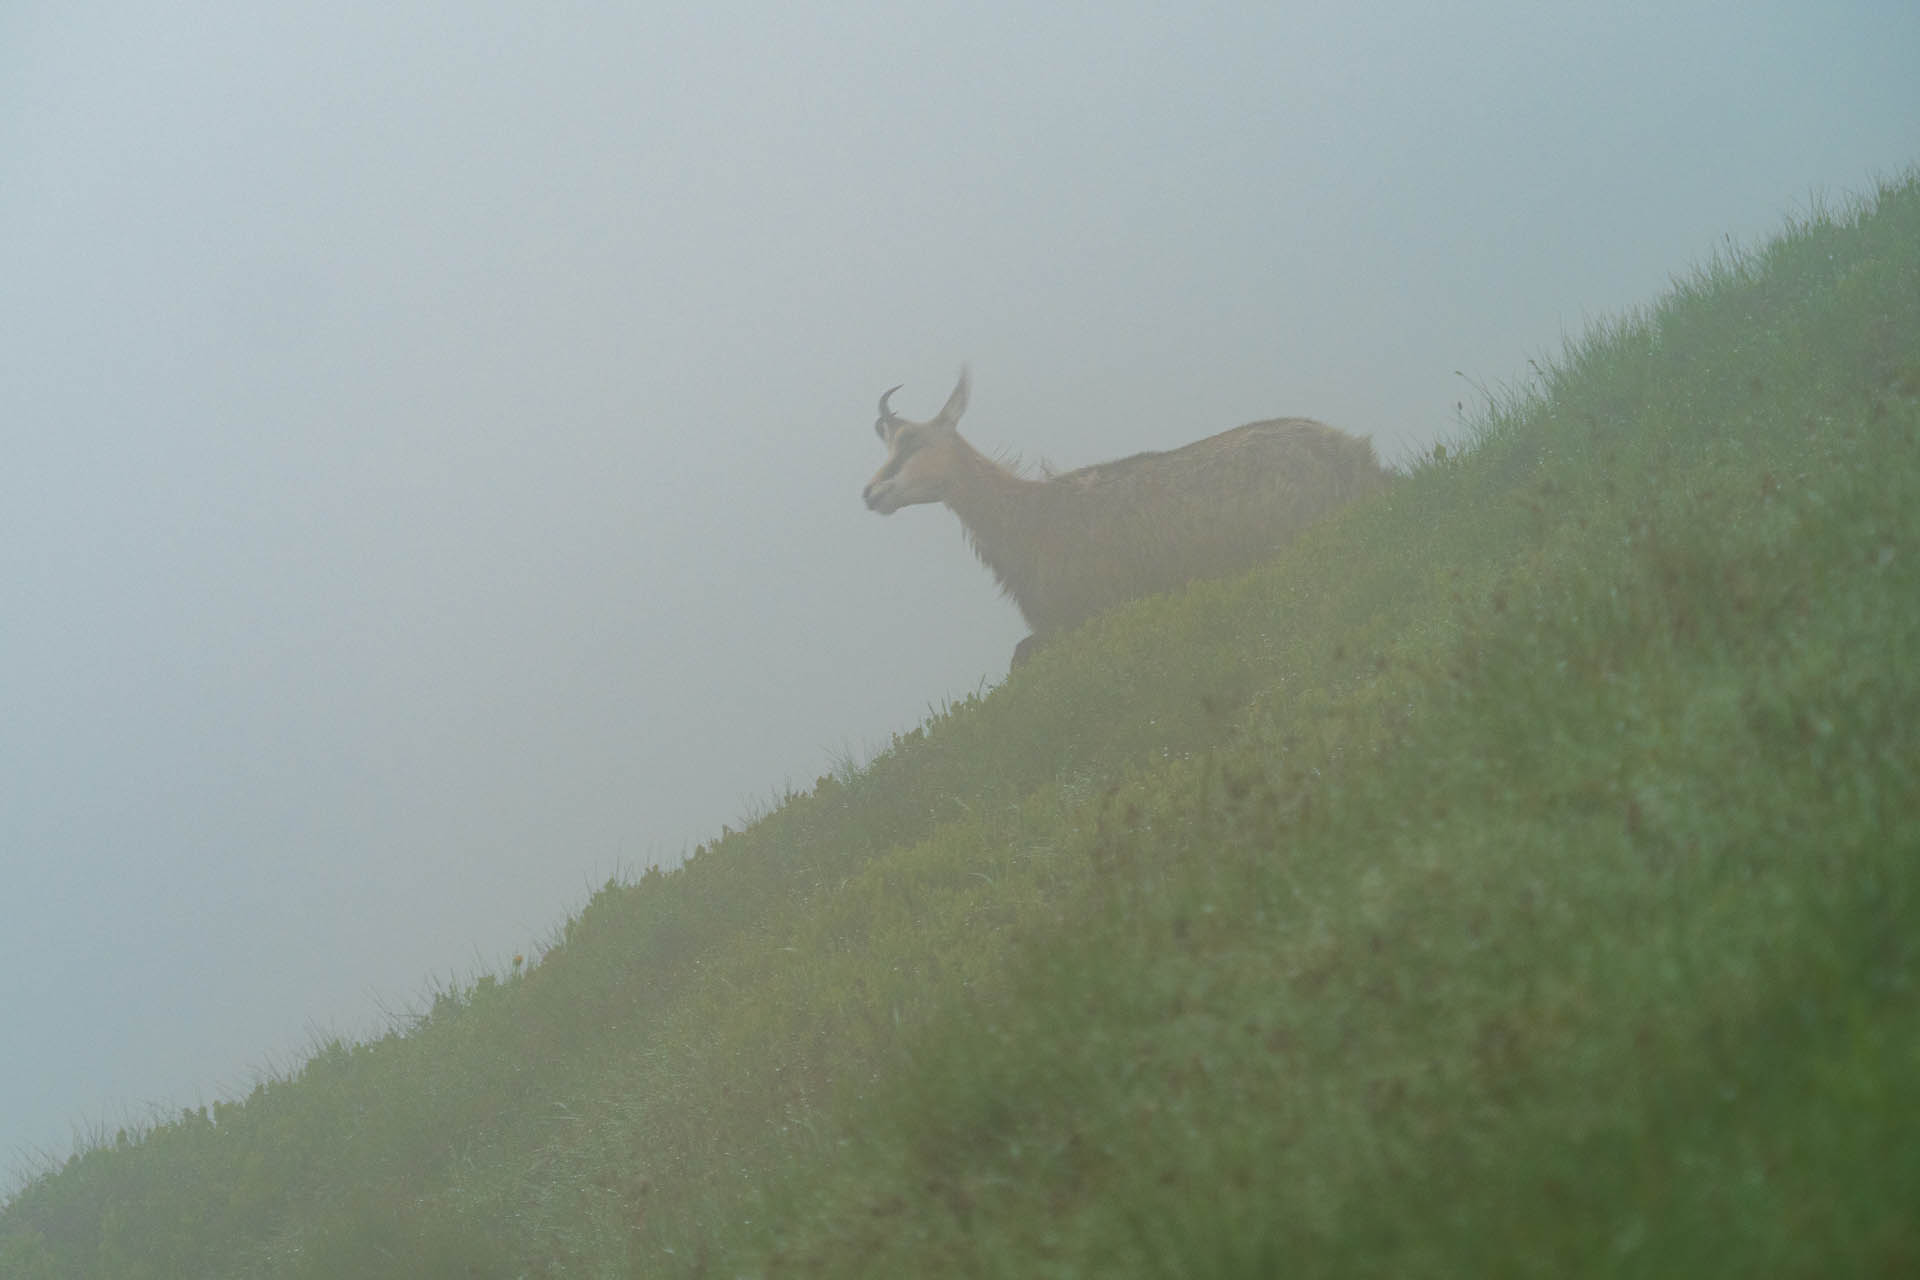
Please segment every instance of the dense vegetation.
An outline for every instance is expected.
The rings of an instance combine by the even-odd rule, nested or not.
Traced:
[[[0,1215],[0,1273],[8,1277],[839,1275],[1920,1274],[1920,744],[1920,175],[1855,210],[1816,213],[1759,251],[1720,256],[1647,311],[1591,332],[1378,501],[1350,511],[1257,573],[1110,614],[970,701],[665,872],[605,888],[532,965],[443,994],[427,1016],[371,1044],[330,1043],[292,1077],[84,1152],[16,1190]]]

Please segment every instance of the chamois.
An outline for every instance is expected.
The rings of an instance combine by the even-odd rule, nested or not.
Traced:
[[[881,397],[875,429],[890,454],[863,492],[866,506],[884,516],[911,504],[943,502],[959,517],[971,545],[1032,628],[1012,657],[1015,668],[1052,636],[1129,599],[1170,590],[1193,579],[1230,575],[1268,557],[1300,531],[1352,500],[1385,488],[1390,479],[1368,442],[1304,417],[1254,422],[1166,452],[1146,452],[1040,479],[1026,479],[979,453],[956,430],[968,403],[969,375],[963,366],[955,388],[936,418],[922,423],[902,419],[889,406],[897,385]]]

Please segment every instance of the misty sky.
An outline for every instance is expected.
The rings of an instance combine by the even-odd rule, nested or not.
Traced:
[[[870,428],[881,389],[909,416],[930,416],[970,360],[974,443],[1067,467],[1191,440],[1262,416],[1311,415],[1372,437],[1391,460],[1450,432],[1472,385],[1512,382],[1595,319],[1650,300],[1691,263],[1920,160],[1920,5],[1881,3],[1055,5],[326,3],[9,3],[0,10],[0,1173],[167,1108],[241,1094],[323,1033],[373,1034],[432,987],[538,948],[608,875],[661,863],[1001,675],[1023,627],[941,509],[873,516],[858,495],[883,454]]]

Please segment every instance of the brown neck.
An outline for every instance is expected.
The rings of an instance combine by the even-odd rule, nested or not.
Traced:
[[[1027,588],[1036,575],[1036,551],[1044,518],[1045,482],[1024,479],[962,442],[963,450],[944,501],[960,520],[975,551],[1021,608],[1030,625],[1036,623],[1026,604]]]

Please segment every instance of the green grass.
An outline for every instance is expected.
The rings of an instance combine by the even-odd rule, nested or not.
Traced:
[[[1110,614],[971,700],[664,873],[605,888],[527,969],[445,994],[421,1022],[371,1044],[327,1044],[293,1077],[81,1154],[16,1191],[0,1215],[0,1273],[9,1277],[837,1275],[1908,1275],[1920,1270],[1920,862],[1920,176],[1909,175],[1857,210],[1816,213],[1764,248],[1712,261],[1652,308],[1590,333],[1382,500],[1349,512],[1258,573]]]

